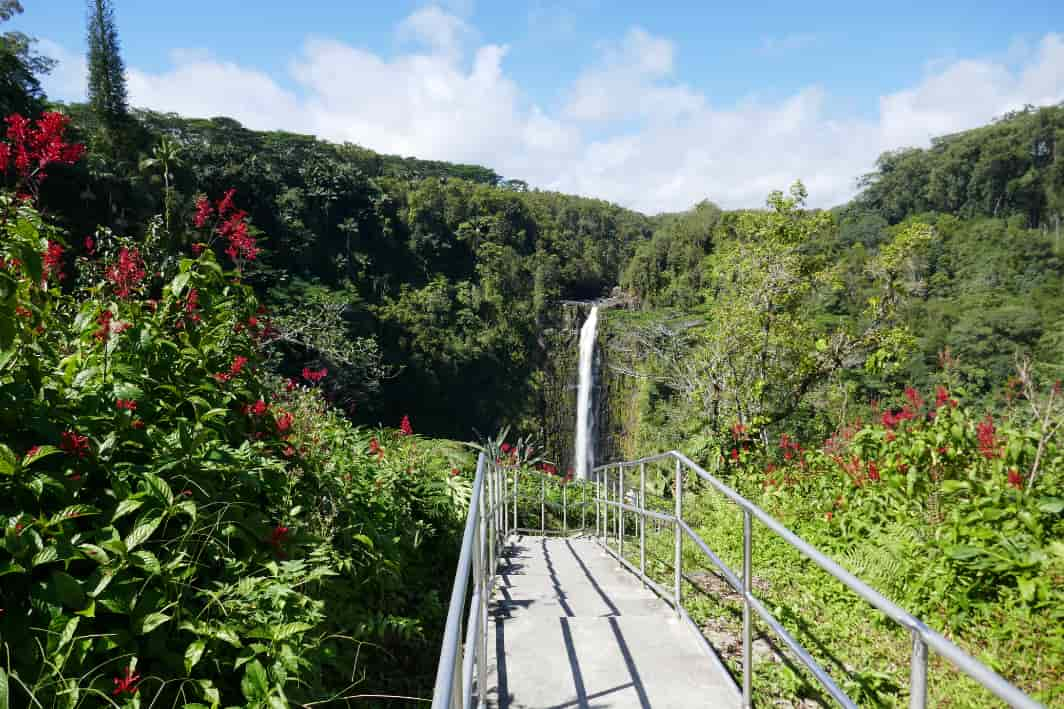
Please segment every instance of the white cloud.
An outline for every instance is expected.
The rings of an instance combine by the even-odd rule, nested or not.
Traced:
[[[49,96],[69,101],[79,101],[85,99],[87,88],[87,61],[84,54],[75,53],[51,40],[41,39],[38,43],[37,48],[41,54],[56,60],[57,64],[51,73],[42,79],[42,85]]]
[[[413,41],[449,57],[460,57],[466,40],[473,35],[473,30],[467,23],[458,17],[445,11],[436,5],[431,5],[415,11],[398,24],[397,33],[400,39]]]
[[[284,127],[296,131],[308,129],[297,98],[282,88],[265,73],[213,58],[207,53],[195,50],[176,50],[170,54],[175,68],[166,73],[154,74],[134,69],[127,70],[127,85],[131,105],[201,117],[229,116],[254,129],[271,129]]]
[[[329,139],[355,142],[383,152],[485,164],[507,177],[524,179],[534,186],[593,195],[650,212],[683,209],[706,197],[726,207],[761,205],[769,190],[784,189],[799,177],[808,185],[813,205],[830,206],[854,195],[857,177],[871,169],[881,151],[909,145],[926,145],[931,136],[971,128],[1025,104],[1049,104],[1064,101],[1064,35],[1048,34],[1031,50],[990,58],[957,60],[930,66],[916,84],[881,97],[876,118],[838,117],[832,109],[837,102],[820,87],[812,85],[778,101],[749,98],[730,106],[715,105],[709,96],[677,79],[682,62],[672,42],[637,28],[599,47],[599,59],[559,92],[564,108],[553,114],[532,103],[505,68],[507,46],[475,42],[475,31],[466,21],[434,4],[416,11],[396,28],[398,35],[416,45],[389,57],[328,39],[307,40],[289,68],[298,91],[289,90],[261,71],[192,51],[172,53],[173,69],[159,73],[128,71],[132,104],[198,116],[230,115],[252,127],[310,132]],[[84,83],[84,65],[71,61],[69,73],[57,74],[48,89]]]

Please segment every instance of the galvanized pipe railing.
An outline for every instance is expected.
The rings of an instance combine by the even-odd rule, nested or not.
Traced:
[[[743,597],[742,632],[742,676],[741,699],[744,707],[751,707],[753,700],[753,668],[752,651],[753,613],[757,614],[814,676],[831,696],[848,709],[857,707],[823,667],[783,626],[753,593],[752,570],[753,519],[757,520],[856,594],[910,632],[912,637],[912,651],[910,665],[910,709],[926,708],[928,648],[933,650],[1010,706],[1025,709],[1037,709],[1041,705],[937,632],[886,598],[789,530],[759,507],[739,494],[679,452],[672,451],[641,459],[607,464],[593,469],[592,485],[595,491],[596,525],[595,534],[603,548],[663,598],[693,630],[708,650],[708,644],[682,605],[683,559],[683,538],[689,538],[717,568],[730,586]],[[743,515],[743,565],[740,578],[682,518],[684,469],[691,471],[740,508]],[[665,589],[646,575],[645,523],[648,518],[671,523],[674,527],[673,589]],[[646,508],[646,464],[669,459],[675,460],[673,488],[674,510],[672,516]],[[639,521],[639,569],[623,557],[623,516],[625,512],[637,514]],[[639,466],[640,482],[634,505],[625,502],[624,469]],[[615,508],[617,551],[610,547],[609,508]],[[611,468],[617,471],[616,499],[610,499]],[[599,525],[599,508],[603,524]]]
[[[509,527],[506,505],[506,480],[499,467],[482,452],[478,459],[447,618],[438,666],[432,704],[433,709],[467,708],[483,704],[486,694],[488,639],[488,610],[495,583],[498,545],[507,538]],[[463,617],[465,621],[464,644],[462,640]],[[469,598],[470,579],[473,587]]]

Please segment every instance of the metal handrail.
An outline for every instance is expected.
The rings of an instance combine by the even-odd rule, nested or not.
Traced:
[[[432,702],[433,709],[467,708],[474,706],[474,691],[477,696],[476,704],[483,704],[486,696],[488,608],[495,583],[498,546],[509,532],[502,506],[506,480],[499,467],[481,451],[478,459],[444,633]],[[460,641],[463,615],[465,618],[465,643]],[[473,581],[472,597],[468,598],[469,580]]]
[[[1040,704],[921,621],[889,600],[792,532],[765,511],[739,494],[678,451],[670,451],[636,460],[610,463],[593,469],[596,510],[596,533],[606,550],[673,606],[679,616],[703,637],[682,606],[682,541],[685,536],[691,539],[719,570],[727,582],[743,599],[742,658],[742,702],[744,707],[752,707],[752,613],[756,612],[843,707],[858,707],[812,656],[782,625],[752,592],[752,519],[756,519],[851,590],[911,633],[913,644],[910,666],[910,709],[926,708],[928,648],[932,649],[974,680],[1011,706],[1026,709],[1037,709]],[[682,518],[683,469],[690,470],[743,510],[743,566],[741,579]],[[646,576],[645,521],[647,517],[672,522],[675,530],[674,553],[674,587],[671,594]],[[670,459],[675,460],[674,496],[675,506],[673,516],[646,509],[646,464]],[[635,569],[623,556],[624,511],[639,515],[640,569]],[[623,470],[636,466],[640,468],[640,486],[635,505],[624,502]],[[617,551],[610,548],[609,508],[615,509]],[[610,499],[610,472],[617,469],[615,500]],[[598,512],[602,510],[601,526]]]

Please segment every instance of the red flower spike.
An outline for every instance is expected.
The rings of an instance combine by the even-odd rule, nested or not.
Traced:
[[[996,431],[992,416],[987,415],[985,419],[976,425],[979,452],[987,459],[992,459],[998,456],[996,435]]]
[[[414,431],[413,431],[411,423],[408,415],[404,415],[401,421],[399,429],[401,435],[412,435]]]
[[[90,453],[88,441],[88,437],[78,434],[77,432],[68,430],[62,433],[60,447],[66,454],[79,459],[85,459]]]
[[[137,693],[138,689],[137,685],[141,679],[141,675],[135,672],[132,667],[126,667],[124,671],[123,675],[114,678],[115,689],[111,692],[113,696],[118,696],[124,694],[133,695]]]
[[[1023,478],[1018,471],[1014,469],[1010,469],[1008,472],[1008,484],[1018,490],[1022,490],[1023,486]]]
[[[195,228],[203,228],[214,212],[209,200],[205,197],[201,197],[197,200],[196,207],[197,210],[193,220]]]
[[[143,261],[137,249],[131,250],[124,247],[119,252],[118,262],[107,268],[105,275],[115,289],[115,294],[120,298],[128,298],[134,291],[138,289],[146,274]]]
[[[43,261],[45,278],[53,276],[59,281],[65,280],[65,275],[62,270],[63,262],[63,256],[64,250],[60,244],[49,240],[47,248],[42,257]]]

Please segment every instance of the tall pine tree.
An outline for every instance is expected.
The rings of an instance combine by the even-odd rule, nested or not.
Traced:
[[[113,8],[110,0],[88,0],[89,9],[88,28],[88,96],[90,105],[97,118],[108,128],[114,129],[124,122],[128,112],[127,95],[123,61],[120,55],[117,31],[115,26]]]

